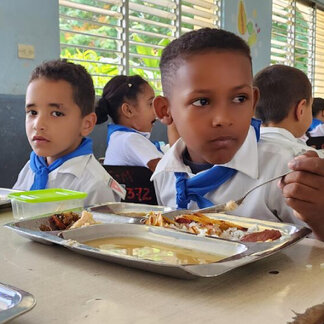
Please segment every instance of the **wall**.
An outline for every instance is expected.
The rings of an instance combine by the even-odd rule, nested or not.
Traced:
[[[1,52],[0,69],[1,73],[0,78],[0,178],[0,187],[11,187],[13,184],[21,167],[25,164],[29,157],[30,149],[25,133],[24,124],[24,95],[29,76],[34,67],[45,60],[54,59],[59,57],[58,1],[48,0],[30,0],[26,1],[14,0],[0,0],[0,36]],[[35,59],[19,59],[17,53],[18,44],[22,44],[33,45],[35,49]]]
[[[224,29],[228,30],[242,37],[250,46],[253,65],[253,72],[255,73],[270,64],[271,42],[272,6],[272,0],[225,0],[223,8],[223,16],[224,20],[223,23]]]

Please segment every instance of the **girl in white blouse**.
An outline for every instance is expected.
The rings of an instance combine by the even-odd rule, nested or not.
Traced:
[[[149,139],[151,130],[156,119],[152,104],[155,94],[150,84],[138,75],[130,76],[119,75],[111,79],[103,89],[103,93],[96,107],[97,121],[98,125],[108,120],[108,116],[112,119],[113,123],[108,125],[107,146],[104,163],[106,165],[117,165],[144,166],[154,171],[156,166],[163,154],[159,150]]]

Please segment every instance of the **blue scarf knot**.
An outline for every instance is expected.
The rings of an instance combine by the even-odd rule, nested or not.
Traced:
[[[77,149],[70,153],[61,157],[53,162],[52,164],[48,166],[44,157],[36,155],[34,151],[31,152],[30,157],[30,167],[35,174],[34,178],[34,182],[30,189],[31,190],[45,189],[47,185],[48,179],[48,174],[60,166],[68,160],[78,156],[92,154],[92,140],[89,138],[83,138],[81,143]]]
[[[187,208],[187,206],[189,203],[192,197],[188,197],[192,195],[188,195],[187,190],[187,180],[185,176],[184,177],[185,173],[177,172],[175,173],[176,179],[176,189],[177,187],[176,199],[178,203],[178,208],[183,209]]]
[[[211,201],[204,197],[204,195],[216,189],[231,178],[237,173],[237,170],[228,167],[220,166],[213,166],[213,167],[198,174],[190,178],[187,178],[187,174],[183,172],[175,172],[176,182],[176,198],[177,208],[182,209],[186,209],[190,201],[196,201],[200,209],[214,205]],[[257,141],[259,141],[260,137],[260,129],[261,121],[253,118],[252,117],[251,124],[254,128]]]

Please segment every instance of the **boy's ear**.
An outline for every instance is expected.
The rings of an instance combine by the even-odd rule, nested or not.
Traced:
[[[93,112],[83,117],[81,132],[81,135],[84,137],[88,136],[92,131],[96,124],[97,118],[96,114]]]
[[[153,101],[153,105],[157,118],[163,123],[167,125],[169,125],[171,124],[173,120],[171,115],[170,112],[169,102],[167,98],[163,96],[156,96]]]
[[[257,87],[253,87],[253,113],[255,113],[257,103],[258,103],[260,96],[260,92],[258,88]]]
[[[121,107],[121,113],[127,118],[132,118],[133,116],[133,109],[132,105],[131,105],[128,103],[124,102]]]
[[[304,117],[306,105],[307,103],[306,99],[303,99],[299,101],[295,107],[295,117],[297,120],[298,121],[300,120]]]

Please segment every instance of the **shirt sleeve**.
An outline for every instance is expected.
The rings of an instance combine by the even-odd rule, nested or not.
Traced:
[[[147,167],[148,162],[155,159],[162,158],[163,155],[150,140],[139,134],[131,133],[127,138],[125,142],[125,151],[126,157],[131,165],[143,166]]]
[[[324,136],[324,124],[319,124],[321,125],[318,125],[315,129],[310,132],[310,135],[313,137]]]
[[[28,161],[20,172],[16,181],[16,182],[12,188],[12,189],[19,190],[28,191],[32,185],[34,180],[34,174],[31,170],[29,166],[29,161]]]

